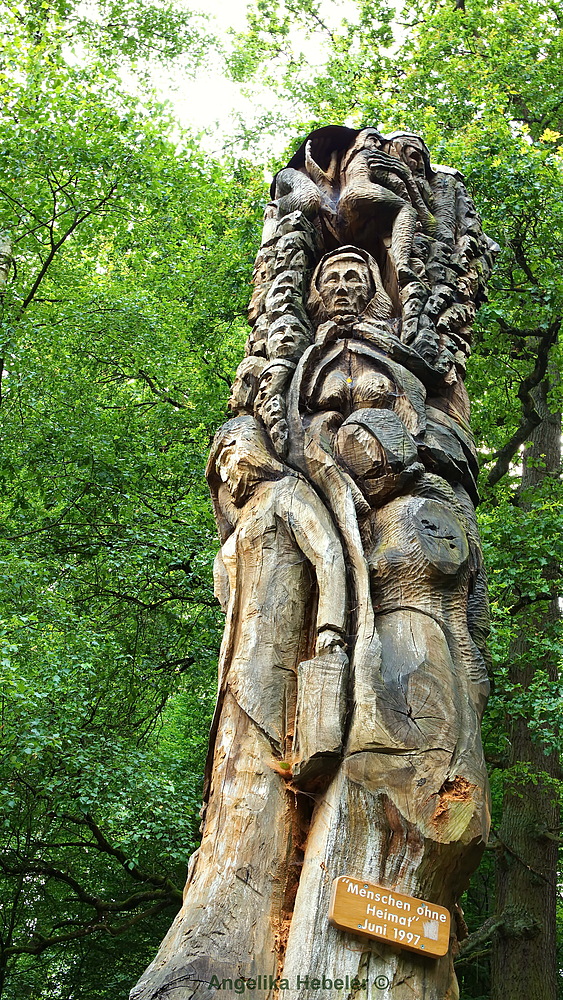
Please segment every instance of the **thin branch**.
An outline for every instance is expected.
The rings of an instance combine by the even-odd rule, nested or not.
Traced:
[[[15,868],[2,862],[1,868],[2,872],[6,877],[19,876],[27,877],[37,875],[63,883],[70,887],[79,901],[95,910],[98,915],[104,913],[115,913],[135,909],[143,903],[168,900],[181,902],[183,893],[168,880],[164,880],[164,888],[156,888],[135,893],[121,901],[105,901],[84,889],[73,876],[45,862],[23,862]]]
[[[154,394],[159,398],[179,409],[187,409],[187,404],[174,399],[169,393],[167,389],[161,389],[157,384],[157,379],[153,376],[149,376],[146,372],[141,369],[138,370],[138,375],[147,385]]]
[[[512,615],[517,614],[526,607],[539,602],[557,600],[560,595],[559,590],[555,590],[554,592],[548,591],[533,596],[529,595],[522,595],[512,606],[508,608],[508,613]]]
[[[122,934],[141,921],[157,914],[173,904],[169,901],[158,903],[143,912],[116,926],[110,924],[104,921],[85,925],[75,931],[66,934],[47,937],[35,932],[36,941],[32,944],[22,945],[15,945],[4,949],[4,955],[8,956],[22,954],[39,955],[48,948],[83,938],[99,931],[115,936]]]
[[[59,249],[80,224],[110,201],[114,194],[117,188],[117,180],[110,188],[106,195],[92,208],[76,216],[74,220],[64,234],[57,241],[53,243],[49,252],[28,294],[24,300],[20,309],[20,316],[27,308],[34,298],[37,291],[46,273]]]
[[[541,872],[531,866],[512,848],[502,839],[497,831],[491,826],[491,832],[498,843],[498,849],[504,850],[516,860],[532,874],[544,882],[549,886],[557,891],[558,887],[556,883],[551,880]]]
[[[538,386],[546,376],[550,349],[556,343],[562,319],[556,319],[538,339],[538,346],[534,369],[528,376],[521,381],[517,394],[522,404],[522,415],[519,426],[515,432],[504,446],[493,457],[496,461],[487,479],[488,486],[493,486],[507,473],[514,456],[522,444],[528,439],[530,434],[541,422],[541,418],[532,395],[532,390]],[[513,331],[520,338],[523,334],[519,331]]]
[[[151,876],[142,872],[138,868],[121,849],[112,846],[96,823],[91,815],[85,813],[82,818],[65,814],[65,818],[76,824],[85,825],[91,830],[100,849],[117,860],[132,878],[143,883],[151,884],[159,888],[167,888],[172,892],[179,891],[169,879],[158,876]]]
[[[503,922],[503,918],[494,914],[486,920],[481,927],[464,939],[459,946],[459,956],[456,960],[456,964],[469,961],[481,954],[481,950],[482,946],[490,943],[494,932],[502,926]]]

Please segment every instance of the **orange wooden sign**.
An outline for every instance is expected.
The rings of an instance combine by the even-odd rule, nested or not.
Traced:
[[[329,911],[329,921],[341,929],[384,940],[391,944],[434,957],[440,957],[446,954],[449,947],[450,913],[445,907],[406,895],[374,883],[345,876],[334,879]]]

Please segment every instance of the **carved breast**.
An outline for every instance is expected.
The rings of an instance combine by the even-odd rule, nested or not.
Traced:
[[[422,497],[408,496],[396,498],[375,514],[376,540],[368,559],[374,587],[385,605],[392,594],[401,602],[425,607],[430,599],[435,602],[434,613],[438,614],[443,604],[444,595],[452,595],[465,588],[468,577],[469,545],[463,524],[456,514],[443,503]],[[401,582],[397,583],[397,571],[400,566]],[[428,589],[429,579],[433,579],[433,590]],[[403,590],[402,596],[397,592]]]
[[[344,416],[348,416],[356,410],[363,408],[393,408],[393,402],[397,395],[397,389],[393,382],[380,370],[375,365],[369,366],[364,359],[353,353],[345,352],[317,384],[310,402],[311,409],[315,411],[336,410]]]

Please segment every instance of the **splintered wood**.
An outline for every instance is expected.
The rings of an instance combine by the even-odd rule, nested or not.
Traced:
[[[488,693],[486,639],[489,627],[486,583],[475,515],[477,458],[469,424],[469,402],[463,380],[474,320],[497,247],[484,233],[458,171],[434,165],[419,135],[330,126],[313,131],[272,184],[249,309],[250,335],[228,399],[232,417],[217,431],[206,470],[221,542],[214,569],[215,592],[227,617],[219,661],[219,688],[206,768],[201,847],[191,859],[183,906],[154,960],[131,993],[132,1000],[203,1000],[253,989],[268,998],[329,1000],[339,989],[367,1000],[447,1000],[458,995],[454,970],[455,926],[449,919],[483,851],[489,827],[489,796],[479,728]]]

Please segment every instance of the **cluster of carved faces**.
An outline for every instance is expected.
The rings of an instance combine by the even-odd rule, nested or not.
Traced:
[[[256,262],[249,318],[253,329],[245,357],[237,372],[229,402],[232,412],[254,416],[264,428],[278,456],[287,459],[289,442],[287,407],[291,380],[305,378],[329,345],[349,336],[378,345],[385,354],[389,341],[398,338],[450,385],[464,369],[479,283],[473,261],[483,254],[483,239],[477,218],[458,178],[451,172],[435,186],[436,173],[430,166],[428,150],[421,138],[406,132],[385,136],[369,127],[359,132],[347,150],[319,157],[326,170],[314,161],[315,146],[308,142],[304,168],[284,170],[278,201],[269,206],[270,225]],[[397,387],[385,372],[368,365],[364,373],[353,377],[333,369],[316,388],[315,398],[301,398],[309,413],[333,411],[345,420],[361,409],[393,410]],[[346,204],[352,240],[344,247],[338,235],[339,205]],[[376,240],[388,290],[377,262],[362,238]],[[315,201],[309,190],[313,184],[323,194]],[[329,250],[328,239],[341,244]],[[368,434],[376,434],[374,420]],[[302,210],[294,208],[303,197]],[[378,330],[386,335],[377,341]]]

